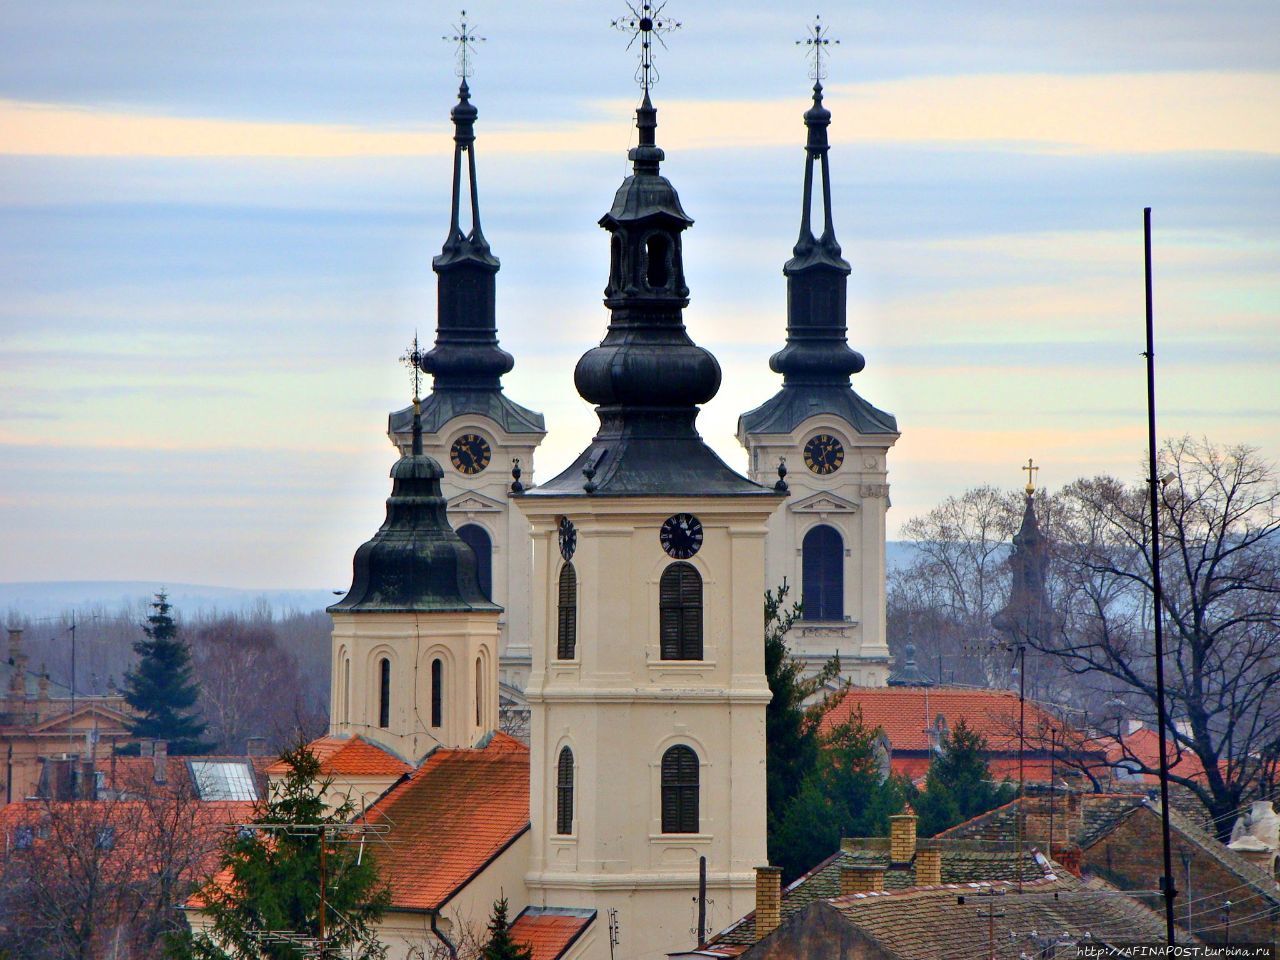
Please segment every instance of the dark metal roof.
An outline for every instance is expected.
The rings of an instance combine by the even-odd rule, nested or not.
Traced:
[[[902,667],[892,672],[888,677],[886,682],[888,686],[901,686],[924,687],[933,686],[936,682],[919,668],[915,659],[916,649],[914,644],[907,644],[904,651],[904,663]]]
[[[445,499],[441,491],[442,468],[434,459],[422,453],[421,423],[413,425],[413,450],[392,467],[393,490],[387,502],[387,519],[372,539],[359,547],[353,560],[353,583],[345,598],[328,608],[331,612],[497,611],[502,609],[485,598],[479,587],[476,558],[472,548],[460,539],[447,520]]]
[[[449,421],[458,417],[470,415],[484,416],[496,423],[506,432],[512,434],[544,434],[546,430],[544,416],[515,403],[506,397],[500,390],[476,389],[437,390],[422,400],[422,423],[425,433],[439,433]],[[413,413],[411,406],[389,414],[387,431],[394,437],[408,436],[411,429]]]
[[[898,431],[896,418],[891,414],[876,408],[845,383],[838,385],[787,385],[764,404],[741,415],[739,419],[739,431],[752,434],[789,433],[808,418],[822,414],[835,416],[851,424],[859,433],[871,435],[882,434],[896,435]]]

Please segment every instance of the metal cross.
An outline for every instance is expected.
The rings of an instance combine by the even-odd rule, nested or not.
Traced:
[[[1035,490],[1035,476],[1041,468],[1035,465],[1033,459],[1029,458],[1027,465],[1020,468],[1023,471],[1027,472],[1028,476],[1027,490],[1029,494]]]
[[[416,403],[419,399],[420,385],[422,372],[421,367],[422,362],[425,357],[425,352],[420,349],[416,330],[410,349],[400,358],[400,362],[412,369],[413,398]]]
[[[808,54],[812,59],[809,77],[818,83],[827,76],[823,66],[823,55],[826,48],[830,45],[839,45],[840,40],[828,38],[829,28],[822,24],[820,16],[815,16],[815,22],[808,28],[809,36],[794,43],[809,47]]]
[[[466,18],[466,10],[461,10],[461,24],[454,25],[454,35],[446,35],[441,38],[448,42],[456,43],[458,48],[458,61],[457,74],[465,81],[471,74],[470,52],[476,43],[484,42],[487,38],[475,35],[472,27],[468,25]]]
[[[656,4],[645,2],[638,4],[626,0],[630,15],[612,20],[611,24],[614,28],[632,34],[626,49],[630,50],[636,41],[640,39],[640,64],[635,77],[646,93],[659,78],[652,59],[652,42],[655,38],[663,47],[668,48],[662,36],[680,28],[681,22],[662,17],[667,0]]]

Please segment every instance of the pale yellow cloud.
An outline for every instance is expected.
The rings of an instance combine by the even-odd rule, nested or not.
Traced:
[[[1080,76],[1025,74],[919,78],[832,87],[828,100],[837,111],[831,138],[836,142],[976,144],[1009,143],[1043,152],[1140,153],[1212,150],[1280,154],[1280,74],[1261,72],[1171,72]],[[0,99],[0,153],[22,155],[100,156],[307,157],[412,156],[444,153],[452,149],[441,124],[417,131],[332,124],[282,123],[143,115]],[[702,149],[795,144],[801,105],[793,98],[775,101],[674,100],[661,102],[661,141],[670,149]],[[486,154],[613,152],[620,148],[619,121],[630,105],[614,102],[595,105],[609,120],[484,128]]]

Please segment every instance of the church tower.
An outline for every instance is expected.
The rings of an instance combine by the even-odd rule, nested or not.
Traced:
[[[500,265],[483,234],[479,216],[475,152],[477,108],[471,103],[464,59],[462,84],[450,116],[455,127],[451,214],[448,237],[432,266],[438,277],[437,334],[434,347],[423,356],[421,370],[433,376],[433,386],[421,409],[425,451],[443,466],[442,489],[448,500],[448,514],[460,537],[475,550],[480,591],[506,610],[501,620],[501,681],[518,689],[524,688],[530,665],[528,626],[530,549],[527,524],[507,497],[516,463],[524,484],[532,483],[534,451],[546,434],[543,416],[511,401],[503,392],[501,377],[515,366],[512,356],[499,347],[496,326],[496,276]],[[407,408],[389,415],[389,436],[403,454],[410,450],[412,410]],[[470,227],[465,233],[462,227],[464,206],[469,209]]]
[[[803,599],[803,615],[787,637],[793,652],[815,673],[833,654],[840,654],[844,675],[858,685],[883,686],[891,669],[886,636],[885,556],[886,512],[888,507],[887,452],[899,436],[895,418],[871,405],[851,388],[850,377],[864,368],[864,356],[847,346],[846,289],[851,267],[842,255],[833,227],[827,135],[831,114],[823,105],[821,81],[815,77],[812,106],[804,114],[807,136],[800,234],[791,258],[784,266],[788,294],[787,344],[769,360],[771,369],[784,377],[782,389],[766,403],[740,416],[737,438],[748,449],[751,479],[766,484],[783,473],[791,494],[786,506],[769,521],[765,580],[771,589],[785,581],[792,587],[791,599]],[[823,225],[820,236],[813,234],[812,215],[816,171],[820,177]]]
[[[475,553],[450,527],[441,486],[444,471],[434,458],[424,453],[422,418],[417,393],[410,411],[410,448],[391,469],[393,485],[384,525],[354,554],[352,587],[341,601],[328,608],[333,624],[330,734],[361,736],[385,747],[406,760],[414,763],[435,747],[470,747],[498,725],[497,676],[500,607],[488,600],[480,588]]]
[[[704,442],[694,427],[699,408],[717,393],[722,375],[715,357],[691,341],[682,318],[689,299],[682,259],[682,233],[692,224],[672,184],[658,172],[665,153],[656,145],[656,115],[647,84],[637,115],[638,145],[628,153],[633,169],[599,223],[610,235],[610,270],[604,302],[611,316],[604,341],[581,357],[574,372],[578,393],[596,407],[600,428],[590,444],[564,473],[516,498],[533,527],[533,671],[527,692],[531,708],[531,864],[526,877],[531,903],[596,909],[601,918],[617,918],[616,960],[647,960],[687,946],[696,923],[700,858],[705,858],[710,929],[717,929],[753,908],[753,868],[766,862],[764,712],[771,695],[764,674],[761,612],[766,524],[782,496],[733,472]],[[603,937],[589,955],[594,960],[611,957]],[[656,23],[639,19],[633,27],[647,40]]]
[[[1025,490],[1024,513],[1019,529],[1012,538],[1013,547],[1008,561],[1011,573],[1010,597],[1005,606],[992,616],[992,626],[1013,645],[1047,641],[1052,635],[1058,623],[1047,593],[1047,581],[1049,562],[1049,545],[1040,529],[1036,513],[1034,475],[1039,469],[1031,460],[1023,469],[1029,474]]]

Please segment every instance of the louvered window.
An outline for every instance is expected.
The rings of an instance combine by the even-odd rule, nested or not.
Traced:
[[[843,581],[844,555],[843,542],[839,532],[829,526],[821,525],[813,528],[804,536],[802,544],[802,615],[804,620],[837,621],[844,619],[844,585]]]
[[[434,659],[431,665],[431,727],[438,727],[442,726],[443,712],[443,685],[444,679],[443,674],[444,666],[441,659]]]
[[[379,662],[379,714],[378,725],[382,728],[389,728],[391,667],[389,659],[383,657]]]
[[[703,656],[703,601],[702,580],[696,568],[684,561],[669,565],[662,575],[660,583],[660,657],[665,660],[701,660]]]
[[[576,619],[577,585],[576,572],[572,563],[566,562],[561,570],[559,580],[557,641],[557,658],[561,660],[573,660],[576,654]]]
[[[471,547],[476,556],[477,566],[477,579],[482,594],[488,599],[492,599],[492,544],[490,536],[484,528],[476,524],[466,524],[457,529],[458,536]]]
[[[697,756],[691,748],[682,745],[672,747],[663,754],[661,767],[662,833],[697,833],[699,829],[699,765]]]
[[[557,783],[557,795],[556,834],[561,835],[572,835],[573,817],[573,798],[574,778],[573,755],[569,747],[565,745],[560,752],[558,760]]]

